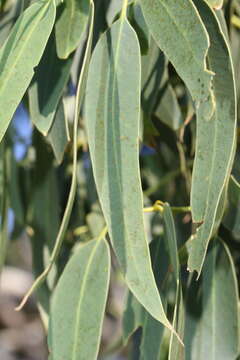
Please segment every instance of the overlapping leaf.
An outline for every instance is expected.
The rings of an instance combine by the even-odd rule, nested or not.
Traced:
[[[167,57],[172,63],[177,71],[188,87],[195,102],[199,117],[209,119],[213,113],[214,107],[214,101],[213,94],[211,90],[211,86],[212,74],[206,69],[206,57],[209,46],[209,42],[206,30],[192,2],[188,0],[180,0],[176,2],[175,0],[140,0],[140,2],[146,22],[153,37],[158,45]]]
[[[53,123],[49,131],[48,138],[48,139],[51,144],[56,158],[58,163],[61,163],[63,159],[64,153],[65,150],[67,145],[70,140],[69,130],[64,108],[64,104],[62,100],[60,102],[57,109]]]
[[[29,7],[20,17],[14,26],[8,38],[0,51],[0,141],[4,135],[13,115],[25,92],[34,74],[34,67],[38,65],[52,29],[55,19],[55,14],[56,10],[54,1],[38,1]]]
[[[142,327],[142,332],[140,350],[140,356],[141,360],[157,360],[161,351],[164,329],[164,327],[149,314],[136,299],[133,295],[129,292],[123,318],[123,337],[124,343],[127,343],[131,335],[140,327]],[[165,309],[166,307],[166,299],[168,283],[166,281],[166,275],[168,271],[169,262],[168,255],[165,248],[163,239],[157,239],[150,243],[150,249],[153,266],[154,275],[159,288],[161,288],[161,296]]]
[[[163,208],[163,217],[165,233],[165,241],[168,248],[171,266],[172,267],[176,294],[175,293],[174,315],[174,319],[173,324],[182,339],[184,335],[184,313],[183,298],[181,281],[180,272],[180,267],[178,255],[178,251],[174,220],[170,206],[166,203]],[[171,334],[169,349],[169,360],[184,360],[185,356],[183,346],[177,341],[175,337]]]
[[[59,102],[70,75],[70,71],[72,63],[72,56],[65,60],[57,58],[55,39],[52,33],[49,39],[43,55],[39,64],[35,70],[35,74],[29,92],[29,97],[30,115],[33,122],[40,132],[41,132],[46,136],[53,122],[54,117],[56,113]]]
[[[151,315],[168,327],[172,328],[165,315],[152,272],[149,251],[144,232],[142,207],[143,203],[140,178],[138,155],[138,143],[140,120],[140,51],[137,36],[125,17],[121,17],[100,39],[94,51],[91,61],[87,85],[86,102],[86,122],[90,151],[95,179],[100,200],[110,236],[128,286],[139,301]]]
[[[229,48],[217,18],[214,13],[204,1],[196,1],[196,5],[208,31],[211,41],[211,45],[208,54],[208,63],[210,68],[215,74],[213,81],[213,90],[215,95],[216,107],[211,121],[198,121],[197,128],[197,139],[196,158],[193,173],[193,185],[191,202],[193,214],[193,220],[197,222],[204,222],[197,230],[196,236],[193,238],[191,247],[189,260],[188,264],[190,271],[196,270],[200,272],[202,267],[208,243],[213,234],[215,221],[218,207],[224,187],[227,183],[230,173],[234,154],[235,146],[236,116],[236,97],[232,62]]]
[[[60,3],[58,7],[58,15],[55,29],[57,49],[57,53],[60,59],[64,59],[68,58],[71,53],[76,49],[80,41],[81,37],[86,29],[88,21],[89,7],[89,0],[81,0],[83,1],[75,0],[66,0]]]
[[[101,331],[107,298],[110,274],[110,254],[107,242],[103,239],[98,239],[89,242],[89,243],[80,247],[74,254],[66,266],[56,288],[52,304],[49,334],[49,348],[53,360],[76,360],[97,359],[100,342]]]
[[[238,343],[239,339],[238,326],[238,294],[236,276],[233,261],[229,252],[225,245],[217,238],[210,250],[203,267],[202,282],[197,283],[193,278],[188,291],[187,312],[185,335],[186,360],[202,360],[206,359],[213,360],[235,360],[238,354]]]

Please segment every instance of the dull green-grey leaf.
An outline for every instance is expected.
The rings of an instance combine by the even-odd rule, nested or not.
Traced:
[[[142,207],[143,203],[139,168],[138,151],[138,143],[140,120],[140,50],[136,34],[125,18],[121,17],[101,38],[94,51],[90,65],[86,97],[86,121],[90,152],[97,189],[110,236],[128,286],[139,301],[153,316],[167,326],[172,328],[165,315],[152,272],[149,251],[144,231]],[[126,88],[126,78],[129,84]]]
[[[100,342],[101,332],[108,291],[110,274],[110,254],[108,245],[105,239],[89,241],[90,242],[80,247],[74,254],[66,266],[56,288],[52,304],[50,322],[49,348],[52,355],[53,360],[84,360],[89,359],[93,360],[97,359]],[[64,307],[68,311],[63,311]]]
[[[188,296],[186,309],[187,313],[185,332],[185,336],[186,360],[205,360],[206,358],[210,360],[235,360],[238,354],[238,293],[236,276],[233,261],[229,251],[223,243],[218,239],[216,239],[206,258],[203,268],[202,279],[202,284],[192,279],[191,285],[188,290]]]
[[[196,5],[208,31],[211,41],[211,45],[208,54],[208,63],[210,68],[215,74],[213,81],[213,91],[215,95],[216,107],[211,121],[198,121],[197,126],[197,143],[196,154],[193,173],[193,181],[191,199],[191,203],[193,215],[193,221],[198,222],[204,222],[197,230],[196,234],[191,243],[191,247],[188,265],[190,271],[197,270],[200,274],[206,252],[208,243],[213,234],[215,221],[218,207],[224,188],[228,181],[230,174],[235,148],[236,116],[236,97],[231,56],[229,48],[217,18],[214,13],[204,1],[195,1]]]
[[[57,57],[55,39],[53,33],[50,37],[41,60],[35,71],[33,81],[29,90],[29,96],[30,116],[33,122],[40,132],[41,132],[46,136],[52,124],[61,97],[70,75],[70,71],[72,63],[72,58],[70,57],[66,60],[62,60]]]
[[[54,1],[39,1],[29,7],[20,17],[14,26],[8,38],[0,50],[0,141],[1,141],[7,129],[13,115],[25,92],[34,74],[34,68],[38,65],[52,29],[55,19],[56,10]]]
[[[52,147],[56,158],[58,163],[60,164],[62,162],[65,150],[70,140],[70,138],[67,119],[66,118],[63,101],[60,101],[51,127],[48,134],[48,139],[51,144]]]
[[[58,7],[58,16],[55,29],[56,38],[57,52],[59,58],[66,59],[77,47],[80,41],[81,37],[86,29],[88,21],[89,7],[89,0],[81,0],[83,1],[75,0],[64,0]]]

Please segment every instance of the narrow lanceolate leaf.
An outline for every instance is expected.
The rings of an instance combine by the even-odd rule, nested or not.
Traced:
[[[49,341],[49,348],[53,360],[84,360],[89,359],[93,360],[97,359],[100,342],[101,332],[108,291],[110,274],[110,254],[108,245],[105,239],[97,240],[89,241],[89,243],[80,247],[72,257],[66,267],[57,285],[53,299],[50,318]]]
[[[176,294],[175,295],[174,317],[173,321],[174,327],[177,331],[180,337],[183,338],[184,334],[184,311],[182,289],[180,273],[180,267],[178,253],[177,240],[176,236],[174,220],[172,212],[170,206],[166,203],[163,208],[164,236],[165,243],[169,253],[170,263],[172,268]],[[179,343],[175,337],[171,333],[169,348],[169,353],[168,360],[182,360],[185,358],[184,351],[184,347]]]
[[[54,38],[53,33],[50,37],[41,60],[38,66],[35,70],[35,74],[29,92],[29,97],[30,115],[33,122],[40,132],[41,132],[46,136],[53,122],[54,117],[56,113],[59,102],[70,75],[70,72],[72,61],[71,57],[66,60],[59,59],[56,52],[55,38]]]
[[[150,316],[151,315],[145,311],[145,314],[142,325],[142,336],[140,350],[140,360],[159,360],[160,355],[162,350],[163,341],[164,329],[163,325]],[[161,289],[161,296],[163,303],[164,309],[167,309],[167,294],[169,286],[168,279],[169,254],[166,250],[165,241],[166,240],[161,238],[154,241],[150,244],[150,248],[153,267],[154,275],[159,289]]]
[[[193,278],[188,291],[188,296],[186,308],[187,313],[185,333],[185,338],[186,360],[236,360],[238,353],[238,293],[236,276],[233,262],[229,251],[223,243],[217,239],[214,243],[207,256],[203,267],[202,282],[197,282]]]
[[[0,142],[4,135],[14,113],[26,90],[34,74],[34,67],[38,65],[50,34],[54,23],[56,10],[54,1],[38,1],[32,5],[22,14],[13,28],[8,38],[0,51]]]
[[[82,35],[86,29],[88,21],[89,7],[89,0],[64,0],[58,7],[59,15],[57,20],[55,29],[57,48],[57,53],[60,58],[64,59],[68,58],[71,53],[76,49],[80,41]]]
[[[64,213],[53,250],[47,267],[41,275],[39,275],[32,286],[24,297],[17,309],[18,310],[22,308],[29,297],[42,283],[44,281],[51,270],[58,256],[65,236],[73,206],[77,187],[77,153],[78,145],[77,141],[78,127],[78,121],[82,102],[85,91],[86,81],[89,66],[92,43],[93,30],[94,10],[94,4],[92,0],[91,1],[91,5],[89,29],[88,39],[84,56],[78,84],[75,109],[73,128],[73,165],[72,178],[71,185],[66,207]]]
[[[195,102],[198,113],[201,118],[209,119],[213,113],[214,105],[213,94],[211,90],[211,84],[212,74],[206,69],[206,56],[209,46],[209,42],[206,30],[191,0],[140,0],[140,2],[146,22],[153,37],[158,45],[167,57],[172,63],[177,71],[188,87]]]
[[[70,140],[70,138],[67,120],[65,114],[64,105],[63,101],[60,101],[60,102],[57,109],[53,123],[49,131],[48,138],[49,142],[50,142],[54,152],[54,154],[59,164],[62,162],[64,154],[66,147]]]
[[[197,128],[197,141],[196,156],[193,173],[193,185],[191,197],[191,202],[193,214],[193,220],[196,222],[204,222],[198,229],[191,243],[190,255],[188,264],[190,271],[196,270],[200,273],[203,263],[208,243],[213,234],[217,211],[223,190],[229,178],[235,147],[236,115],[236,97],[232,62],[229,48],[226,41],[217,18],[214,13],[204,1],[195,1],[197,7],[210,36],[211,44],[208,54],[208,63],[210,68],[215,74],[213,81],[213,89],[216,104],[213,116],[210,121],[198,121]]]
[[[93,170],[98,193],[113,246],[119,261],[128,286],[138,300],[155,318],[171,328],[164,312],[151,267],[150,256],[144,230],[143,217],[143,205],[138,156],[139,152],[140,102],[140,50],[137,36],[125,17],[122,16],[100,39],[94,51],[90,65],[86,97],[86,123],[91,157],[93,166]]]
[[[130,292],[129,293],[123,319],[123,338],[125,345],[129,338],[139,327],[142,327],[142,333],[140,351],[140,360],[159,360],[159,354],[161,353],[164,328],[165,327],[152,317],[142,306]],[[165,248],[163,239],[159,238],[151,242],[150,249],[153,266],[154,275],[159,289],[161,288],[161,296],[165,309],[167,304],[165,297],[166,297],[168,289],[168,285],[167,277],[169,262],[168,254]]]

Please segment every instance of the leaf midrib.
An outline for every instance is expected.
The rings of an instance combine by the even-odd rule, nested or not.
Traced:
[[[45,4],[44,4],[42,9],[39,11],[38,18],[35,23],[35,24],[30,31],[29,31],[25,41],[24,44],[19,52],[10,68],[10,69],[4,77],[4,81],[2,86],[0,89],[0,91],[1,95],[4,91],[6,87],[7,83],[14,72],[15,70],[15,66],[18,62],[24,52],[30,38],[37,27],[40,21],[41,18],[42,20],[42,16],[45,11],[45,6],[47,11],[48,10],[47,7],[49,7],[50,2]],[[4,71],[7,61],[6,62],[2,73],[3,75]],[[15,46],[15,48],[14,51],[16,48]]]

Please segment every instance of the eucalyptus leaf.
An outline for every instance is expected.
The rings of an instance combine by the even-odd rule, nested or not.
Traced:
[[[64,155],[65,150],[70,140],[70,136],[69,132],[67,119],[65,113],[64,106],[64,102],[60,101],[51,127],[48,134],[48,139],[51,144],[52,147],[56,158],[58,163],[60,164],[62,162]]]
[[[59,4],[58,9],[58,14],[55,29],[56,39],[57,53],[60,59],[64,59],[68,58],[71,53],[78,47],[81,37],[84,33],[87,27],[90,1],[88,0],[65,0]]]
[[[107,298],[110,276],[110,253],[108,245],[105,239],[97,239],[79,247],[74,254],[66,266],[56,288],[52,304],[49,334],[49,348],[53,360],[76,360],[97,359],[100,342],[102,324]],[[68,311],[63,311],[66,307]]]
[[[174,327],[177,331],[180,337],[183,338],[184,336],[184,310],[182,288],[179,259],[178,254],[178,250],[176,234],[174,221],[172,212],[169,204],[165,203],[163,207],[163,219],[165,234],[164,232],[164,237],[169,254],[170,262],[172,268],[175,286],[175,292],[174,317],[173,321]],[[185,354],[184,347],[177,341],[175,337],[171,334],[169,348],[169,353],[168,360],[185,360]]]
[[[62,60],[57,57],[55,39],[53,33],[49,39],[40,63],[35,70],[35,74],[29,90],[29,97],[30,115],[33,122],[39,131],[43,133],[46,136],[53,122],[61,96],[62,96],[64,89],[70,76],[70,71],[72,63],[72,58],[70,57],[66,60]]]
[[[236,127],[236,97],[232,62],[230,50],[221,28],[218,20],[214,13],[204,1],[196,1],[196,5],[208,31],[211,41],[211,45],[208,54],[208,63],[211,69],[215,74],[213,81],[213,91],[215,95],[216,107],[211,121],[198,121],[197,126],[197,145],[193,173],[193,181],[191,199],[191,203],[193,214],[193,220],[196,222],[203,222],[197,230],[196,234],[191,243],[191,247],[188,265],[190,271],[197,270],[200,274],[206,252],[208,243],[214,231],[214,226],[218,207],[224,188],[228,181],[230,174],[235,149]]]
[[[209,46],[209,40],[207,32],[195,7],[190,0],[180,0],[176,2],[175,0],[140,0],[140,2],[146,22],[153,37],[160,48],[173,65],[180,76],[188,87],[195,102],[199,117],[209,119],[212,115],[214,108],[214,99],[211,87],[211,83],[213,75],[206,67],[206,57]]]
[[[0,50],[0,141],[4,136],[12,117],[26,90],[34,74],[34,68],[38,65],[52,29],[55,19],[55,14],[56,10],[54,1],[38,1],[24,11],[14,26],[8,38]]]
[[[123,318],[123,340],[125,345],[128,342],[130,337],[138,328],[142,327],[142,332],[140,348],[140,359],[150,360],[158,360],[161,350],[163,334],[164,334],[164,326],[151,316],[130,292],[129,292]],[[154,273],[159,289],[161,288],[161,296],[165,309],[166,307],[166,299],[165,297],[167,293],[168,283],[166,280],[169,262],[163,239],[156,239],[150,243],[150,249]]]
[[[172,328],[165,315],[152,272],[149,251],[144,232],[143,215],[142,211],[143,203],[139,171],[138,150],[138,142],[140,122],[140,50],[137,36],[125,17],[121,16],[120,20],[116,21],[111,28],[100,39],[94,51],[90,65],[86,96],[86,124],[94,175],[99,197],[112,243],[128,286],[134,295],[150,314],[169,328]],[[126,78],[129,82],[126,88]]]
[[[215,239],[206,259],[202,274],[202,281],[197,283],[193,278],[188,291],[188,296],[186,308],[187,315],[186,319],[185,338],[186,360],[201,360],[205,359],[214,360],[235,360],[238,354],[238,343],[239,339],[238,326],[238,293],[236,276],[233,261],[229,251],[226,246],[219,239]]]

